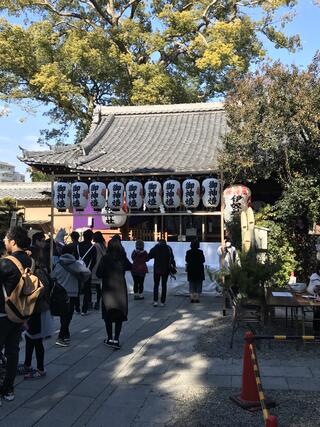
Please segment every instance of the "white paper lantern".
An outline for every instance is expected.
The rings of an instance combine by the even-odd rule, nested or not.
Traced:
[[[226,222],[231,221],[234,215],[239,214],[247,209],[251,202],[251,193],[250,189],[242,185],[235,185],[229,187],[225,189],[223,193],[224,205],[224,218]]]
[[[131,209],[141,209],[143,204],[143,187],[141,183],[142,182],[134,181],[129,181],[126,185],[126,195],[127,207]]]
[[[186,179],[182,184],[182,191],[183,197],[182,195],[183,205],[187,208],[197,208],[200,202],[200,183],[198,180],[194,179]]]
[[[106,186],[104,183],[100,182],[92,182],[89,187],[89,196],[91,207],[92,207],[94,211],[100,211],[105,207],[106,201]]]
[[[204,207],[209,208],[214,208],[218,206],[220,202],[220,182],[218,179],[214,178],[206,178],[202,183],[202,199]]]
[[[162,191],[160,182],[151,180],[146,182],[144,186],[145,192],[145,204],[147,208],[151,209],[155,209],[160,207],[162,201],[161,200]]]
[[[119,210],[122,208],[124,200],[124,184],[121,182],[114,181],[116,182],[110,182],[108,185],[108,207],[113,210]]]
[[[127,217],[126,212],[121,208],[120,210],[114,211],[107,207],[106,207],[102,209],[101,214],[101,218],[103,223],[107,226],[111,228],[117,228],[121,227],[126,223]]]
[[[177,208],[180,206],[181,196],[181,186],[180,182],[176,180],[170,179],[171,180],[166,180],[163,185],[163,202],[165,207],[170,208]]]
[[[70,208],[71,202],[71,184],[63,182],[55,182],[54,185],[53,203],[55,208],[56,208],[61,212],[65,211]]]
[[[88,200],[88,186],[86,183],[82,182],[76,182],[72,184],[72,203],[73,209],[74,207],[76,211],[80,211],[84,210],[87,206]]]

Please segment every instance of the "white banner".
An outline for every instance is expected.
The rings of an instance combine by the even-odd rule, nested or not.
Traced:
[[[176,279],[169,278],[168,283],[168,294],[181,295],[187,295],[189,292],[189,285],[187,279],[187,274],[185,271],[185,257],[186,253],[190,248],[190,242],[167,242],[173,251],[178,271]],[[221,243],[213,242],[202,242],[199,247],[204,251],[205,261],[205,280],[203,283],[203,293],[210,293],[210,295],[219,295],[216,289],[216,283],[209,278],[208,270],[213,271],[219,269],[219,259],[217,254],[217,250]],[[153,292],[153,266],[154,260],[151,260],[147,263],[149,272],[146,275],[144,285],[145,292]],[[126,251],[128,259],[131,261],[131,255],[135,247],[135,241],[121,241]],[[126,279],[129,293],[133,293],[133,281],[131,272],[126,272]],[[148,253],[157,242],[145,242],[145,249]]]

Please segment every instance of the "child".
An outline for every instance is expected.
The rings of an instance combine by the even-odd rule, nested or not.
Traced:
[[[144,292],[144,282],[145,276],[148,270],[146,263],[148,254],[144,249],[144,242],[141,240],[136,240],[136,248],[133,252],[131,256],[133,261],[132,270],[132,275],[134,282],[134,300],[140,300],[144,299],[143,290]]]

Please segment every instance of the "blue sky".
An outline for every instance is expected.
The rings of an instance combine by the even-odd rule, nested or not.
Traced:
[[[36,114],[28,114],[15,106],[10,106],[10,112],[7,117],[0,117],[0,160],[15,164],[18,171],[25,173],[26,166],[16,158],[20,154],[19,145],[30,150],[37,150],[42,148],[37,144],[37,140],[40,134],[40,130],[48,125],[47,119],[43,116],[41,107]],[[320,45],[320,6],[315,6],[313,0],[300,0],[296,9],[296,15],[292,22],[286,25],[285,33],[290,35],[298,33],[301,37],[302,49],[294,53],[290,53],[283,49],[275,49],[271,44],[267,44],[268,56],[275,60],[279,60],[286,64],[294,64],[301,67],[305,67],[309,64]]]

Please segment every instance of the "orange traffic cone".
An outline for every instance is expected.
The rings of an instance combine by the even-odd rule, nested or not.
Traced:
[[[278,427],[278,421],[277,417],[273,416],[269,416],[266,421],[265,427]]]
[[[236,404],[244,409],[251,410],[259,410],[261,407],[259,396],[259,392],[256,381],[255,376],[254,365],[251,357],[250,344],[253,344],[254,340],[254,335],[250,332],[246,332],[245,337],[244,355],[243,362],[242,383],[241,392],[240,396],[231,396],[230,399],[236,403]],[[268,401],[270,402],[266,402],[267,407],[274,407],[276,403]]]

